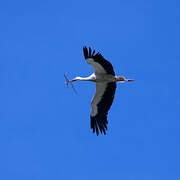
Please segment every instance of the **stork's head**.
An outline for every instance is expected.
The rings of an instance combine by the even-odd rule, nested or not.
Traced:
[[[134,81],[134,79],[126,79],[125,77],[121,76],[116,76],[116,81],[120,82],[124,82],[129,81],[127,82]]]

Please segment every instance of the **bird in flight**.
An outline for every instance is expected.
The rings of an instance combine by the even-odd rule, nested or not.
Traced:
[[[91,128],[94,134],[96,131],[97,136],[99,135],[99,131],[105,134],[106,136],[107,126],[108,123],[107,118],[108,112],[112,104],[114,97],[116,89],[116,82],[126,82],[135,81],[132,79],[126,79],[125,77],[121,76],[116,76],[113,68],[112,64],[103,57],[99,52],[97,53],[89,47],[89,49],[85,46],[83,49],[85,59],[89,65],[93,66],[95,72],[91,75],[88,77],[83,78],[78,76],[71,80],[66,79],[66,83],[78,81],[88,81],[95,82],[96,84],[96,91],[94,96],[91,102],[91,111],[90,115],[91,123]]]

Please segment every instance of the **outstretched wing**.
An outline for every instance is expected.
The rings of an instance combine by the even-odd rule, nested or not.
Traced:
[[[115,82],[105,83],[100,82],[96,83],[96,92],[92,100],[91,105],[91,129],[93,129],[93,132],[99,135],[99,129],[100,131],[100,132],[106,134],[107,126],[108,123],[107,118],[108,112],[112,104],[114,97],[114,96],[116,89],[116,84]]]
[[[92,65],[94,67],[95,71],[95,73],[104,73],[108,74],[115,75],[112,64],[108,61],[99,53],[96,53],[95,55],[95,50],[93,50],[93,53],[90,47],[89,48],[89,52],[86,46],[84,47],[83,48],[84,56],[88,64]]]

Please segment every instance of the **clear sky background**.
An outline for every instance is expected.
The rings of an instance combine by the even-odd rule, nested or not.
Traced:
[[[36,0],[27,1],[21,0],[8,0],[0,2],[0,180],[50,180],[75,180],[101,180],[117,179],[128,180],[180,180],[180,99],[179,95],[180,89],[180,2],[176,0],[116,0],[87,1],[83,0],[69,1],[54,0],[50,1]],[[90,46],[100,52],[113,64],[116,74],[135,79],[135,82],[119,84],[116,93],[115,100],[108,116],[109,122],[107,135],[96,136],[90,129],[90,102],[95,90],[95,84],[88,82],[78,82],[74,84],[79,95],[74,94],[73,89],[65,87],[63,73],[68,72],[70,78],[77,76],[88,76],[93,72],[93,68],[85,63],[82,50],[83,45]]]

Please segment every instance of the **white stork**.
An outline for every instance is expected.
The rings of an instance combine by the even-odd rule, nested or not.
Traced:
[[[91,48],[89,46],[89,52],[86,46],[83,48],[84,56],[88,64],[93,66],[95,73],[94,73],[88,77],[85,78],[81,77],[76,77],[72,80],[68,80],[67,83],[69,82],[80,81],[88,81],[95,82],[96,84],[96,92],[91,102],[91,112],[90,116],[91,120],[91,129],[93,129],[93,133],[97,132],[96,133],[98,137],[99,134],[99,129],[101,131],[100,132],[106,134],[107,126],[108,122],[107,119],[107,115],[110,108],[111,107],[116,89],[116,82],[135,81],[132,79],[127,79],[121,76],[115,76],[115,72],[114,72],[112,64],[105,59],[99,52],[95,54],[95,50],[92,52]]]

